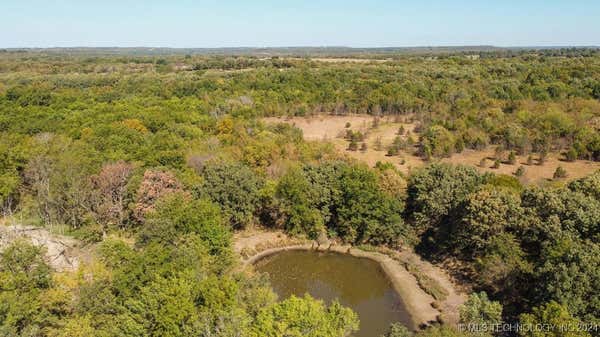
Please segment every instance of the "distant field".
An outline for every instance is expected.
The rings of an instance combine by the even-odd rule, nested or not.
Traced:
[[[291,124],[301,129],[306,140],[331,140],[335,138],[339,138],[344,135],[346,123],[350,123],[353,130],[366,130],[372,121],[374,117],[363,115],[351,115],[349,116],[320,116],[307,118],[299,117],[288,118],[282,117],[269,117],[262,120],[268,123],[276,123],[283,122]]]
[[[378,161],[394,164],[401,172],[407,173],[428,163],[410,151],[402,151],[396,156],[388,156],[386,149],[393,141],[397,135],[397,131],[402,125],[406,131],[410,131],[414,139],[418,139],[418,133],[414,131],[415,124],[394,121],[392,117],[383,117],[377,127],[373,128],[374,117],[365,115],[331,116],[324,115],[309,117],[270,117],[262,120],[268,123],[277,123],[281,122],[291,124],[302,130],[306,140],[315,141],[328,141],[333,143],[338,151],[363,162],[373,167]],[[544,165],[538,165],[535,159],[533,165],[527,165],[527,156],[517,156],[516,164],[513,165],[502,163],[499,168],[493,168],[494,147],[491,146],[483,150],[475,150],[467,149],[460,153],[453,154],[450,158],[437,159],[438,161],[447,163],[468,165],[474,167],[483,172],[491,172],[512,175],[521,164],[525,167],[525,174],[519,179],[524,183],[539,183],[547,180],[551,180],[558,165],[564,167],[568,173],[567,180],[580,178],[600,169],[600,163],[591,161],[579,160],[572,162],[563,161],[559,153],[550,153]],[[366,134],[365,142],[368,147],[366,151],[348,151],[348,141],[344,139],[347,123],[350,123],[350,129]],[[374,150],[378,138],[382,146],[382,150]],[[487,158],[483,167],[480,165],[483,158]]]
[[[394,59],[381,59],[365,57],[311,57],[310,60],[318,62],[335,63],[373,63],[371,62],[381,63],[391,61]],[[290,57],[286,59],[297,60],[304,60],[301,58]]]

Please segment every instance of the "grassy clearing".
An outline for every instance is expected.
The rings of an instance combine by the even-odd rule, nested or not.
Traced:
[[[410,116],[399,120],[388,116],[380,119],[377,126],[373,126],[374,117],[365,115],[331,116],[325,116],[282,118],[267,118],[263,120],[268,123],[275,123],[282,122],[291,124],[301,129],[306,140],[331,142],[340,153],[373,166],[379,161],[395,165],[401,172],[408,174],[413,170],[428,163],[414,153],[414,149],[401,150],[397,155],[388,156],[387,149],[398,135],[398,130],[401,126],[416,141],[419,137],[419,133],[415,131],[416,125],[410,121]],[[481,150],[473,150],[467,149],[448,158],[437,159],[437,161],[454,164],[459,164],[471,166],[482,172],[490,172],[498,174],[514,175],[520,165],[524,167],[524,174],[519,178],[522,183],[544,183],[553,179],[553,175],[558,166],[563,167],[567,173],[566,180],[577,179],[588,175],[600,169],[600,162],[580,160],[569,162],[563,160],[563,154],[551,152],[543,165],[527,165],[527,156],[516,156],[514,164],[509,164],[502,160],[498,168],[493,167],[495,152],[494,145]],[[347,129],[360,132],[365,135],[366,150],[348,151],[348,141],[343,138]],[[486,166],[480,166],[485,157]],[[407,138],[406,133],[400,137]]]

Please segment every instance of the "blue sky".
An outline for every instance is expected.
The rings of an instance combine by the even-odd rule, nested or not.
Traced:
[[[338,0],[280,0],[223,0],[219,1],[189,0],[156,1],[152,0],[108,0],[100,1],[78,0],[0,0],[0,47],[109,46],[195,47],[274,46],[345,46],[362,47],[456,45],[534,46],[562,45],[600,45],[600,0],[478,0],[432,1],[374,0],[370,1]]]

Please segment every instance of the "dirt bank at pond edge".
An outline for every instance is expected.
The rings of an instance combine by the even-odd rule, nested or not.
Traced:
[[[366,251],[347,245],[339,245],[328,243],[320,245],[314,241],[293,239],[280,232],[254,232],[252,233],[238,233],[235,237],[234,249],[241,255],[242,263],[246,266],[252,265],[264,257],[288,250],[311,250],[328,251],[346,254],[357,257],[370,259],[379,263],[381,267],[388,277],[396,291],[401,297],[415,327],[423,327],[441,321],[447,324],[457,325],[458,321],[458,309],[467,297],[455,289],[454,284],[448,275],[438,268],[420,259],[415,253],[404,251],[393,257],[387,254],[374,251]],[[408,271],[404,264],[405,261],[409,261],[423,273],[437,282],[448,294],[444,300],[437,300],[421,288],[416,277]],[[432,305],[437,302],[436,308]]]

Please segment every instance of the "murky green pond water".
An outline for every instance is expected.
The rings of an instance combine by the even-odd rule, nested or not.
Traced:
[[[322,299],[329,303],[334,299],[338,299],[340,303],[353,309],[359,315],[360,323],[360,330],[353,336],[360,337],[377,337],[386,332],[392,322],[399,322],[412,329],[409,316],[400,298],[393,288],[391,283],[377,262],[367,259],[336,253],[293,250],[281,252],[267,257],[257,262],[255,266],[258,271],[268,273],[275,292],[282,298],[286,298],[293,294],[299,296],[307,293],[316,298]]]

